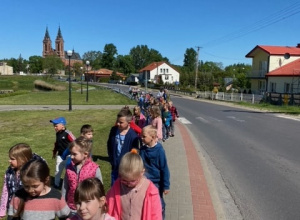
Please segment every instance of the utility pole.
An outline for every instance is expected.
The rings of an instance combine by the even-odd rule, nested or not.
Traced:
[[[199,57],[199,52],[201,47],[197,46],[196,49],[197,47],[197,55],[196,62],[195,77],[195,93],[197,89],[197,85],[198,71]]]

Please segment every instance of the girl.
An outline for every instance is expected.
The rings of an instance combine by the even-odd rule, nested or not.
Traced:
[[[157,137],[159,142],[161,142],[163,138],[162,131],[162,124],[161,111],[159,107],[160,106],[155,105],[153,106],[152,106],[150,110],[151,120],[151,125],[155,127],[157,130]]]
[[[75,194],[75,201],[77,209],[77,214],[67,220],[115,220],[115,218],[106,213],[106,201],[104,188],[102,183],[99,179],[95,178],[90,178],[84,180],[80,183],[76,189]]]
[[[70,208],[72,213],[76,213],[76,206],[74,200],[74,194],[78,183],[88,178],[95,177],[102,181],[102,177],[100,169],[98,165],[91,160],[90,154],[92,147],[92,142],[82,136],[78,138],[70,144],[69,148],[71,156],[71,164],[67,165],[65,176],[63,183],[62,192],[63,196],[66,200],[68,205]]]
[[[115,217],[118,220],[138,219],[145,220],[162,220],[162,211],[159,193],[157,187],[149,180],[144,176],[144,171],[145,171],[142,159],[138,154],[136,149],[131,150],[133,151],[127,153],[122,157],[119,168],[119,178],[115,182],[112,187],[109,191],[106,197],[107,198],[108,212],[111,216]]]
[[[28,161],[33,158],[36,159],[40,158],[41,160],[41,157],[33,153],[29,145],[25,143],[20,143],[11,147],[8,154],[9,156],[9,161],[10,165],[6,171],[4,178],[4,182],[2,190],[1,198],[0,213],[0,219],[4,217],[9,206],[11,200],[14,194],[18,189],[22,188],[22,185],[20,179],[20,170],[23,164],[24,164]]]
[[[163,126],[163,141],[167,140],[169,138],[170,134],[170,126],[172,118],[171,114],[169,110],[169,105],[168,103],[164,103],[163,106],[162,116]]]
[[[142,129],[146,124],[146,119],[144,115],[142,114],[141,109],[139,106],[135,106],[133,109],[133,118],[132,118],[136,125],[137,125]]]
[[[55,217],[61,218],[65,218],[69,215],[70,211],[65,201],[58,190],[49,187],[50,177],[50,171],[48,166],[45,161],[39,159],[37,160],[31,160],[22,167],[20,171],[20,177],[22,181],[23,188],[17,191],[10,204],[8,213],[15,218],[25,220],[46,220],[55,219]]]

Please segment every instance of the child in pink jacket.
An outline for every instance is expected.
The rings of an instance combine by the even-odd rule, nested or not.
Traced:
[[[108,214],[116,218],[116,220],[138,219],[147,220],[162,220],[162,211],[159,193],[157,187],[149,180],[143,175],[145,171],[142,159],[139,155],[136,149],[132,149],[132,151],[127,153],[122,157],[119,168],[119,178],[115,182],[112,187],[107,194]]]

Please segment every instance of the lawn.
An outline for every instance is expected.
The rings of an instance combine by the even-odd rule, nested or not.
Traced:
[[[61,116],[65,117],[67,121],[67,129],[71,131],[77,138],[80,133],[80,129],[83,124],[90,124],[94,127],[93,150],[93,160],[99,164],[102,173],[105,189],[108,190],[110,185],[110,166],[107,159],[106,143],[110,129],[114,125],[119,108],[112,110],[78,110],[68,111],[54,110],[32,111],[2,111],[0,119],[0,136],[1,142],[0,167],[0,177],[3,177],[8,165],[8,150],[14,145],[18,143],[24,142],[30,145],[34,152],[45,158],[49,165],[51,172],[53,178],[55,166],[55,161],[52,157],[52,151],[55,140],[55,132],[53,126],[48,120]],[[2,85],[15,85],[15,94],[11,95],[0,95],[0,105],[17,105],[21,104],[28,105],[42,104],[53,105],[53,104],[68,105],[68,91],[56,92],[57,91],[45,92],[35,91],[31,84],[37,78],[31,77],[31,79],[21,77],[17,80],[13,77],[8,80],[5,78],[0,77],[0,89],[13,89]],[[133,105],[137,103],[122,95],[106,89],[94,87],[89,93],[89,101],[87,104],[85,99],[86,93],[81,94],[79,89],[81,84],[72,84],[72,99],[74,105],[88,104],[97,105]],[[3,182],[0,181],[0,186],[2,190]],[[65,82],[54,82],[60,84],[65,84]]]

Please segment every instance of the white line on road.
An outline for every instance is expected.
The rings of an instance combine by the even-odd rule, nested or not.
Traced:
[[[300,118],[292,117],[294,116],[280,115],[276,115],[276,117],[285,118],[285,119],[289,119],[297,121],[300,121]]]
[[[234,116],[227,116],[227,118],[232,119],[239,122],[245,122],[245,120],[239,119]]]
[[[181,117],[178,118],[178,119],[181,123],[186,124],[193,124],[185,118]]]

